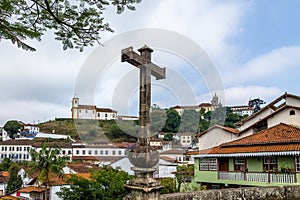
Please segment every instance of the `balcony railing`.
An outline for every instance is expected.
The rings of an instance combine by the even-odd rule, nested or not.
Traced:
[[[254,172],[233,172],[219,171],[218,174],[218,179],[223,180],[243,181],[254,182],[260,182],[279,183],[295,183],[296,181],[296,177],[295,179],[296,174],[292,172],[293,173],[274,173]]]

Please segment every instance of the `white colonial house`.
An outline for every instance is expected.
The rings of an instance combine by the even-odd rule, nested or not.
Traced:
[[[41,130],[38,129],[40,128],[32,124],[23,124],[24,128],[24,131],[28,133],[37,133]]]
[[[92,162],[101,166],[104,165],[108,165],[115,161],[127,156],[128,147],[132,144],[130,143],[118,143],[96,144],[86,144],[82,142],[72,143],[72,160],[77,161],[83,161],[83,162],[87,161]]]
[[[191,147],[192,145],[193,138],[193,134],[191,133],[180,133],[176,134],[178,135],[180,139],[180,143],[182,147]]]
[[[79,104],[79,98],[75,95],[72,100],[72,108],[71,110],[73,119],[90,119],[105,120],[109,120],[118,119],[118,115],[117,111],[115,111],[109,108],[98,108],[94,105],[83,105]]]

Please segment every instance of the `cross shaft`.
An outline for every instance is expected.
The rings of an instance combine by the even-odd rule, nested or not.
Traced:
[[[140,54],[134,52],[132,47],[129,47],[122,50],[122,54],[121,61],[123,62],[127,62],[140,69],[140,86],[139,116],[140,124],[139,141],[143,147],[149,145],[150,125],[150,117],[151,95],[151,75],[155,77],[157,80],[161,79],[165,79],[166,75],[166,68],[162,68],[156,65],[151,62],[151,53],[154,51],[146,45],[139,49]]]

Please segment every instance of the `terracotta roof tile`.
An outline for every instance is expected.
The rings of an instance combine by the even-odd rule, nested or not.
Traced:
[[[37,192],[40,193],[45,191],[46,190],[48,189],[44,187],[30,186],[28,187],[24,187],[18,190],[18,192],[27,193],[33,192]]]
[[[248,136],[234,141],[223,144],[222,146],[242,145],[259,144],[268,143],[266,144],[275,143],[279,143],[300,142],[300,129],[294,126],[289,125],[281,123],[268,129],[263,130],[253,135]]]

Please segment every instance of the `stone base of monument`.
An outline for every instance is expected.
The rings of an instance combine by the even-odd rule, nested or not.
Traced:
[[[153,173],[157,170],[154,168],[143,168],[134,167],[130,168],[135,172],[135,178],[131,180],[128,181],[125,186],[127,193],[123,200],[158,200],[159,198],[160,191],[163,187],[160,185],[160,181],[156,180],[153,177]]]

